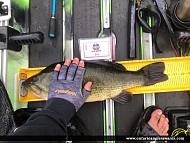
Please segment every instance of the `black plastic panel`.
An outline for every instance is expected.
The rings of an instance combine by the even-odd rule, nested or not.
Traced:
[[[62,48],[63,42],[62,42],[63,37],[62,35],[63,31],[62,10],[62,0],[57,0],[56,22],[56,36],[57,37],[53,38],[48,37],[49,25],[51,13],[51,0],[30,0],[30,32],[35,32],[39,31],[43,33],[44,35],[44,42],[43,44],[39,44],[31,45],[29,51],[29,66],[32,67],[38,67],[50,65],[52,63],[57,62],[62,60],[63,56]]]

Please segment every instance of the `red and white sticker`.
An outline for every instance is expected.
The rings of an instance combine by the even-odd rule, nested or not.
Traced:
[[[113,37],[105,37],[103,38],[97,38],[83,39],[79,39],[79,46],[81,58],[83,60],[95,60],[99,59],[108,60],[113,60],[113,56],[115,52],[113,45],[115,46],[114,42]]]

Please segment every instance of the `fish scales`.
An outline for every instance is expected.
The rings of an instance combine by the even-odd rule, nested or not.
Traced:
[[[84,82],[82,83],[86,83],[88,81],[92,81],[91,94],[87,100],[87,102],[100,101],[110,98],[111,98],[117,95],[124,89],[131,88],[131,87],[144,84],[143,74],[142,74],[138,72],[133,72],[125,71],[113,68],[114,67],[108,67],[100,65],[96,65],[95,68],[93,64],[86,63],[86,69],[87,67],[84,77]],[[130,82],[129,80],[130,78]]]

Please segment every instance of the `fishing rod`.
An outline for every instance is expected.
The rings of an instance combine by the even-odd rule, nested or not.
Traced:
[[[112,41],[114,41],[113,45],[111,45],[112,47],[112,59],[110,60],[115,60],[115,51],[116,37],[112,30],[112,22],[111,24],[112,18],[112,0],[100,0],[100,16],[101,30],[99,34],[98,33],[98,37],[112,37]],[[114,105],[114,101],[113,101],[110,99],[105,99],[107,100],[103,102],[103,113],[104,131],[104,136],[114,136],[115,134],[115,120]],[[106,139],[107,141],[106,137],[104,142],[107,142]]]
[[[141,40],[140,44],[141,54],[141,59],[153,59],[153,47],[155,43],[153,43],[153,39],[151,31],[148,32],[148,29],[147,31],[145,30],[144,29],[143,25],[140,24],[140,42]],[[153,105],[155,105],[155,94],[153,93],[147,93],[145,94],[144,95],[144,107],[145,109],[150,106]],[[140,16],[144,22],[145,24],[145,21],[148,26],[146,27],[151,27],[153,24],[154,20],[149,13],[146,13],[146,11],[140,11],[139,16],[140,14]],[[138,1],[137,5],[138,5],[139,8],[142,1]]]
[[[65,36],[65,19],[66,21],[65,17],[66,13],[65,6],[65,0],[62,1],[62,6],[63,18],[62,16],[63,20],[63,25],[62,29],[63,35],[62,33],[63,37],[63,48],[62,46],[63,57],[62,58],[64,62],[65,58],[64,56],[66,47],[65,44],[66,43]]]
[[[112,37],[112,42],[113,40],[111,47],[112,45],[112,60],[115,60],[115,49],[116,41],[116,37],[112,29],[112,21],[111,23],[112,19],[112,0],[100,0],[100,18],[101,30],[99,34],[98,33],[98,37]]]
[[[129,1],[128,12],[130,15],[128,19],[128,24],[127,22],[128,30],[128,37],[127,35],[128,41],[127,45],[128,47],[129,52],[128,50],[129,55],[128,53],[129,58],[135,58],[136,56],[136,0],[131,0]]]
[[[74,24],[73,19],[73,7],[74,1],[72,0],[63,0],[63,51],[64,57],[63,55],[63,60],[68,59],[68,58],[73,59],[73,48],[74,50],[73,44],[74,46],[73,42],[74,36],[73,32],[74,32],[73,28]]]
[[[112,0],[100,0],[100,14],[101,26],[101,30],[99,34],[98,33],[98,37],[103,37],[110,36],[112,34],[111,31],[111,24],[110,20],[112,16],[111,11],[112,7],[111,2],[112,4]]]
[[[141,32],[143,49],[140,49],[144,51],[143,52],[142,59],[153,59],[153,50],[154,44],[153,46],[154,42],[153,44],[152,34],[151,33],[147,33],[142,30]],[[153,105],[155,105],[155,94],[153,93],[147,93],[145,94],[144,95],[144,107],[145,109],[150,106]],[[147,20],[150,26],[152,25],[153,19],[153,17],[152,19],[149,15],[147,18]]]
[[[7,81],[7,73],[8,53],[7,49],[4,49],[0,50],[0,78],[4,84],[5,88],[7,84],[6,79]],[[11,1],[9,0],[1,0],[1,4],[4,4],[1,6],[7,9],[6,12],[5,11],[3,15],[1,12],[0,21],[0,26],[9,26],[9,21],[11,17]]]
[[[52,8],[50,20],[49,29],[49,35],[48,33],[49,37],[53,38],[54,36],[55,38],[56,26],[56,0],[52,0]]]

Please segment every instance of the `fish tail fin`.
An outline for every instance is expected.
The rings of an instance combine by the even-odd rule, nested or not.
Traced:
[[[144,85],[146,86],[153,85],[160,82],[166,81],[168,78],[168,77],[165,73],[164,75],[165,68],[165,64],[162,62],[155,62],[157,63],[153,63],[144,67],[141,69],[140,70],[141,73],[142,71],[145,77],[145,83]]]

